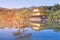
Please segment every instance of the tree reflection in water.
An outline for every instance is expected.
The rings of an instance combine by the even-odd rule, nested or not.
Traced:
[[[18,31],[12,34],[15,36],[16,40],[30,40],[31,39],[31,35],[33,34],[25,32],[28,30],[24,28],[20,28],[22,29],[18,29]]]

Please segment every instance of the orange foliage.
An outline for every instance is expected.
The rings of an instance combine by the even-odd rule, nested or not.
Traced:
[[[0,25],[0,26],[4,26],[5,28],[5,26],[10,27],[14,27],[21,28],[27,26],[25,25],[27,23],[28,19],[29,18],[23,15],[21,17],[21,14],[20,16],[18,12],[16,13],[10,10],[10,11],[5,12],[5,14],[1,16],[0,17],[0,22],[1,20],[0,24],[4,24],[5,25]],[[16,14],[17,14],[17,15],[16,16]],[[25,22],[26,22],[26,23],[25,23]]]

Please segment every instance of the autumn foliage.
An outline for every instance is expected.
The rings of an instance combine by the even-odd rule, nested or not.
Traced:
[[[31,11],[28,10],[30,9],[2,9],[1,7],[0,12],[0,27],[8,27],[12,28],[10,27],[20,28],[28,26],[29,22],[29,19]]]

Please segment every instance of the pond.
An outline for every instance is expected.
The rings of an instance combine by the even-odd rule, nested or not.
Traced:
[[[42,22],[36,23],[38,22],[31,22],[31,26],[22,28],[16,28],[14,27],[10,28],[6,27],[4,28],[0,28],[0,40],[60,40],[60,23],[52,22],[53,21],[50,22],[44,19],[42,20],[38,19]]]
[[[58,31],[53,30],[55,29],[45,29],[37,31],[38,30],[34,30],[30,27],[25,27],[27,28],[23,28],[19,29],[17,28],[13,28],[9,29],[9,28],[0,29],[0,40],[60,40],[60,32]]]

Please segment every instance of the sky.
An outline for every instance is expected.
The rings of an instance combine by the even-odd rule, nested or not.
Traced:
[[[0,7],[9,8],[21,8],[26,7],[39,6],[50,6],[56,4],[60,4],[60,0],[0,0]]]

